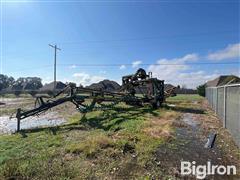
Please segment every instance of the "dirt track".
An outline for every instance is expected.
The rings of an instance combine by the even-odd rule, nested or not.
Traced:
[[[166,174],[174,175],[180,178],[185,178],[180,176],[180,165],[181,161],[187,161],[191,162],[195,161],[197,165],[206,165],[209,160],[213,165],[236,165],[239,173],[240,160],[239,157],[233,155],[232,151],[238,150],[232,139],[230,135],[226,130],[222,128],[219,120],[215,116],[211,116],[212,113],[207,104],[205,100],[201,105],[202,111],[196,111],[183,113],[180,120],[183,124],[176,128],[175,139],[169,142],[164,144],[156,151],[155,158],[156,163],[164,170]],[[214,132],[212,133],[217,133],[217,138],[214,146],[211,150],[204,147],[204,146],[207,141],[208,134]],[[214,176],[208,176],[207,179],[239,179],[240,177],[232,176],[222,176],[216,175]],[[188,175],[188,179],[195,179],[195,176],[189,177]]]

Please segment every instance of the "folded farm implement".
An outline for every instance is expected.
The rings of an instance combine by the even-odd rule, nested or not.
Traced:
[[[25,111],[19,108],[16,113],[17,123],[17,131],[20,131],[20,122],[21,120],[30,116],[38,115],[43,112],[47,111],[49,109],[64,103],[69,102],[73,103],[76,107],[81,113],[86,113],[94,110],[105,109],[110,108],[119,103],[123,102],[129,105],[136,106],[142,106],[145,104],[149,104],[154,108],[158,108],[164,102],[165,98],[172,95],[174,91],[174,87],[164,92],[164,81],[153,78],[151,73],[147,74],[144,69],[138,69],[136,73],[131,75],[123,76],[121,89],[117,92],[112,92],[101,90],[91,89],[80,87],[72,86],[70,85],[52,97],[44,95],[36,95],[35,107],[33,109]]]

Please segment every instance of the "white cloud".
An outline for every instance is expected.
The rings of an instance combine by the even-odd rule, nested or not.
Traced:
[[[69,69],[74,69],[78,66],[74,65],[71,65],[70,67],[69,65]]]
[[[47,77],[42,78],[42,82],[43,86],[45,84],[49,84],[47,83],[53,82],[53,77],[51,77],[47,76]]]
[[[172,82],[173,84],[178,85],[186,85],[187,88],[194,88],[194,89],[201,84],[202,84],[210,80],[214,79],[222,74],[220,73],[207,74],[205,71],[195,71],[197,72],[191,71],[193,72],[184,72],[179,74]]]
[[[122,65],[118,68],[121,70],[126,69],[126,66],[124,65]]]
[[[142,65],[142,61],[136,61],[132,62],[132,67],[135,68],[139,66],[141,63]]]
[[[191,66],[186,64],[189,62],[193,62],[198,60],[199,58],[197,54],[188,54],[184,56],[179,58],[169,59],[161,59],[157,61],[157,63],[148,67],[148,71],[152,72],[154,77],[156,77],[159,79],[165,80],[165,84],[170,83],[174,85],[183,85],[183,84],[187,86],[187,88],[195,88],[199,85],[211,79],[213,79],[220,75],[220,73],[215,73],[210,75],[208,74],[204,71],[194,71],[194,69],[191,69]],[[178,64],[176,65],[168,65],[170,64]],[[183,65],[178,65],[181,64]]]
[[[72,81],[78,84],[76,85],[82,84],[84,86],[90,85],[90,84],[99,82],[100,81],[106,79],[105,77],[99,76],[92,76],[86,73],[75,73],[73,74],[74,80]]]
[[[178,77],[179,73],[184,71],[188,69],[190,67],[184,63],[191,61],[195,61],[198,60],[198,55],[196,54],[188,54],[180,58],[168,59],[162,59],[158,60],[156,64],[152,65],[149,66],[148,70],[152,72],[154,77],[155,76],[158,77],[160,79],[169,80],[174,79],[177,75]],[[168,65],[170,64],[178,64],[176,65]],[[178,65],[181,64],[183,65]]]
[[[240,57],[240,43],[236,43],[238,44],[232,44],[228,45],[225,49],[219,50],[215,52],[211,53],[208,54],[207,58],[210,60],[214,60],[218,61],[227,59],[238,58]]]

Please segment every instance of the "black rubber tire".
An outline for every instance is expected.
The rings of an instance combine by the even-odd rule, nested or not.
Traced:
[[[161,106],[161,102],[158,100],[157,99],[156,106],[158,108],[162,107]]]
[[[153,109],[159,109],[157,108],[161,107],[161,102],[158,100],[156,101],[151,104]]]

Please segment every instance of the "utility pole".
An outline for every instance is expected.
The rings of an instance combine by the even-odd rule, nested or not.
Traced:
[[[56,46],[58,45],[53,45],[49,44],[50,47],[54,48],[54,91],[56,88],[56,62],[57,50],[62,50]]]

